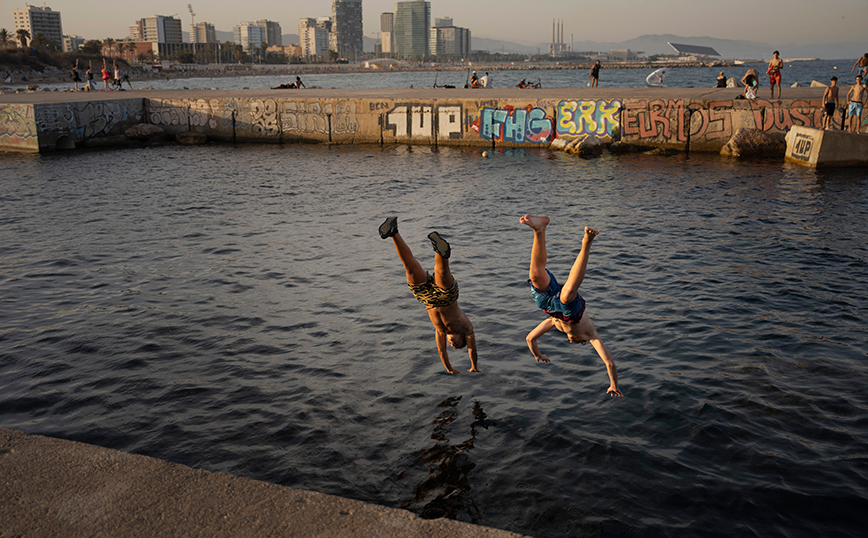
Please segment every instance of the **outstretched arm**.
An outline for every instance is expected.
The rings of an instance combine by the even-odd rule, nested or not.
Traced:
[[[553,318],[547,318],[528,334],[526,338],[527,345],[535,358],[537,362],[544,362],[549,363],[550,361],[548,357],[540,352],[537,342],[538,338],[546,333],[555,326]]]
[[[624,397],[618,387],[618,382],[617,369],[609,351],[603,341],[598,337],[589,340],[592,345],[598,353],[606,366],[608,375],[610,379],[610,386],[607,393],[613,396]]]
[[[460,372],[451,366],[449,359],[447,349],[447,341],[446,334],[437,329],[436,336],[436,340],[438,351],[441,361],[448,372],[452,374],[456,374]]]
[[[468,349],[469,356],[471,364],[471,368],[467,372],[481,372],[478,368],[478,357],[476,345],[475,335],[472,333],[466,335],[466,342]]]

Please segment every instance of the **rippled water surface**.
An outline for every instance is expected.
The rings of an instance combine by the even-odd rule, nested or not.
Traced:
[[[538,536],[859,536],[868,506],[868,333],[865,317],[868,300],[868,180],[863,169],[817,171],[771,162],[735,163],[716,156],[624,156],[584,160],[544,150],[498,150],[485,160],[475,149],[287,145],[174,147],[0,157],[0,425],[140,453],[198,467],[404,508],[426,517],[444,516]],[[573,345],[553,331],[539,341],[553,364],[536,364],[523,338],[543,318],[530,299],[526,281],[532,234],[517,218],[527,212],[549,215],[549,268],[564,278],[580,244],[583,225],[599,228],[581,294],[619,369],[624,399],[607,398],[605,369],[591,346]],[[382,219],[391,213],[422,264],[433,269],[433,256],[425,236],[436,229],[453,244],[453,271],[462,286],[460,303],[474,322],[483,374],[448,375],[438,361],[432,328],[423,308],[410,294],[393,246],[375,233]],[[452,350],[452,365],[468,369],[466,354]]]

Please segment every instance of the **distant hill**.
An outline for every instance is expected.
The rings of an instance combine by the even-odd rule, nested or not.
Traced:
[[[807,45],[793,43],[785,44],[771,44],[763,42],[732,40],[708,37],[688,37],[669,34],[662,35],[643,35],[630,40],[617,42],[573,41],[573,50],[577,52],[605,52],[611,49],[630,49],[636,51],[643,51],[645,55],[674,53],[668,42],[712,47],[719,52],[724,59],[744,59],[769,58],[774,50],[780,50],[783,58],[819,58],[830,59],[851,58],[855,59],[865,53],[862,49],[866,48],[864,43],[849,42]],[[545,53],[550,45],[546,42],[528,45],[473,36],[471,46],[473,50],[527,54]]]

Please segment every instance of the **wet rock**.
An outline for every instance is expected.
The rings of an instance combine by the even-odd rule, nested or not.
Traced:
[[[175,136],[176,141],[180,144],[187,145],[194,145],[205,144],[207,141],[207,135],[200,133],[192,132],[188,132],[177,133]]]
[[[164,130],[158,126],[147,124],[137,124],[126,130],[124,134],[129,138],[135,140],[149,140],[164,136]]]
[[[564,151],[569,141],[565,139],[559,138],[551,142],[550,149],[555,150],[559,150]]]
[[[662,147],[643,152],[647,155],[666,156],[671,156],[676,155],[681,153],[681,150],[676,149],[672,148],[667,148]]]
[[[611,153],[615,154],[634,153],[646,150],[645,148],[631,144],[621,141],[616,141],[611,144],[608,149]]]
[[[569,144],[568,144],[565,151],[578,156],[593,156],[601,154],[605,146],[603,142],[597,137],[593,135],[584,135]]]
[[[131,142],[127,136],[121,135],[115,136],[101,137],[85,139],[79,142],[79,145],[92,148],[97,147],[118,147],[129,146]]]
[[[733,136],[721,150],[719,154],[738,158],[755,157],[771,157],[784,156],[786,149],[785,143],[757,129],[739,128]]]
[[[821,82],[815,81],[817,80],[812,80],[810,87],[828,87],[828,85]]]

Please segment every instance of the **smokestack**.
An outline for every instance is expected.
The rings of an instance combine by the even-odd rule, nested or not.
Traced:
[[[556,23],[554,18],[553,20],[553,26],[552,43],[555,44],[556,42],[556,32],[555,27],[556,29]]]

